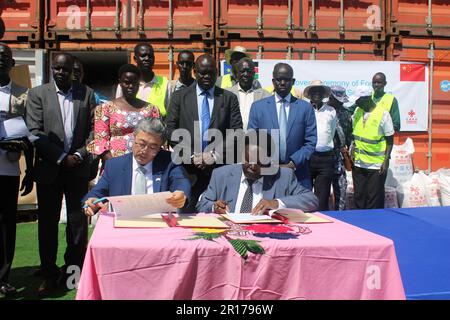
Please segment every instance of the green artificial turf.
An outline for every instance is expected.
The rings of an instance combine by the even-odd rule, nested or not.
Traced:
[[[10,283],[17,288],[17,293],[8,296],[8,299],[15,300],[34,300],[38,299],[47,300],[73,300],[76,294],[76,290],[67,291],[62,289],[57,291],[50,296],[44,299],[37,296],[36,292],[43,278],[38,276],[34,276],[33,272],[38,269],[40,264],[38,246],[38,235],[37,222],[29,222],[27,223],[18,223],[17,227],[16,246],[15,255],[12,268],[9,279]],[[59,224],[59,241],[57,261],[57,265],[61,267],[64,263],[64,254],[66,246],[65,235],[65,230],[66,224]],[[89,237],[93,229],[90,225],[89,230]]]

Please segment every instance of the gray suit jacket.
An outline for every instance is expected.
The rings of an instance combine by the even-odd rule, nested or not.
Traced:
[[[34,171],[34,177],[37,182],[51,184],[57,176],[62,167],[56,163],[64,152],[64,130],[61,111],[59,105],[55,85],[52,83],[48,83],[29,90],[26,108],[26,123],[31,133],[40,138],[35,142],[36,152]],[[72,172],[77,176],[85,178],[89,178],[92,156],[86,151],[86,146],[93,136],[93,114],[95,107],[95,102],[94,91],[90,88],[84,85],[74,85],[73,90],[74,126],[73,139],[70,154],[79,152],[83,158],[83,164]]]
[[[258,89],[254,89],[254,102],[270,96],[272,95],[269,92],[262,88],[256,88]],[[227,88],[225,89],[233,93],[237,96],[239,103],[239,94],[238,85],[236,82],[236,84],[229,88]]]
[[[315,195],[309,190],[301,186],[298,182],[293,170],[286,168],[280,168],[276,174],[268,176],[264,176],[263,183],[263,198],[270,200],[279,199],[289,208],[300,209],[304,211],[315,211],[318,207],[318,201]],[[221,200],[227,202],[231,212],[235,212],[242,172],[242,164],[233,164],[218,168],[213,171],[211,180],[206,191],[202,194],[201,198],[196,207],[199,212],[211,212],[214,201]]]

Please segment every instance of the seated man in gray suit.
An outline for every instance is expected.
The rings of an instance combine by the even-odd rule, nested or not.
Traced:
[[[234,93],[237,97],[239,102],[240,110],[243,123],[243,128],[245,132],[247,129],[248,121],[251,107],[252,103],[272,95],[264,89],[259,87],[255,88],[254,85],[255,68],[255,64],[251,58],[245,57],[241,59],[235,65],[236,70],[234,72],[236,75],[238,82],[231,87],[226,89],[227,90]]]
[[[284,208],[294,208],[306,211],[316,211],[318,206],[318,200],[312,192],[298,183],[293,170],[288,168],[281,168],[271,164],[271,150],[274,143],[269,134],[262,130],[252,130],[245,135],[244,152],[244,163],[229,165],[218,168],[213,171],[211,180],[206,191],[202,195],[197,205],[197,211],[202,212],[211,212],[222,214],[229,212],[242,213],[263,214],[266,210]],[[267,160],[265,165],[262,160],[264,156]]]

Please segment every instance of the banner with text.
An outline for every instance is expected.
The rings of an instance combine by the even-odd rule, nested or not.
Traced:
[[[378,72],[383,72],[387,79],[386,92],[394,94],[399,104],[401,123],[401,131],[428,131],[428,103],[429,85],[428,66],[424,63],[392,61],[339,61],[317,60],[255,60],[257,65],[255,78],[259,80],[263,88],[271,86],[273,67],[280,62],[285,62],[291,65],[294,70],[294,76],[296,80],[294,86],[302,91],[314,80],[320,80],[329,86],[339,85],[346,89],[347,95],[351,97],[356,87],[362,85],[370,86],[373,75]],[[228,74],[229,69],[223,60],[221,70]]]

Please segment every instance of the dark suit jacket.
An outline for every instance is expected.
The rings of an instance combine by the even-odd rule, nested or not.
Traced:
[[[316,147],[317,137],[316,121],[313,107],[306,101],[291,96],[289,115],[288,117],[286,151],[288,159],[293,161],[296,166],[296,175],[300,183],[308,189],[312,189],[309,171],[309,160]],[[270,130],[275,129],[279,129],[278,117],[276,108],[275,95],[252,103],[251,109],[249,117],[248,129],[257,129],[257,128]]]
[[[289,208],[300,209],[304,211],[316,211],[318,206],[318,201],[315,195],[309,190],[299,184],[292,170],[287,168],[281,168],[273,175],[266,175],[263,179],[263,191],[262,189],[263,198],[270,200],[279,199]],[[233,165],[223,166],[214,170],[212,176],[211,180],[206,191],[202,195],[201,199],[197,204],[197,210],[200,212],[211,212],[214,201],[221,200],[227,202],[231,213],[240,209],[236,207],[242,173],[242,164],[235,164]]]
[[[40,138],[35,142],[36,152],[34,171],[34,175],[36,182],[49,184],[53,182],[62,168],[56,163],[60,157],[64,152],[64,130],[61,112],[58,100],[56,89],[54,83],[48,83],[29,90],[26,108],[26,119],[27,125],[31,133]],[[72,172],[77,176],[89,179],[91,166],[92,156],[86,151],[86,146],[93,136],[93,114],[95,107],[95,97],[92,89],[84,85],[74,85],[73,90],[74,126],[73,139],[70,154],[79,152],[83,158],[83,164]]]
[[[129,154],[111,159],[106,162],[105,169],[101,178],[95,187],[84,197],[83,202],[92,197],[97,198],[111,196],[130,195],[132,186],[132,162],[133,156],[130,152]],[[171,161],[171,152],[161,150],[152,162],[153,188],[154,192],[173,191],[179,190],[184,192],[188,199],[190,195],[190,183],[182,166],[176,165]]]
[[[190,149],[190,155],[194,154],[194,139],[200,139],[195,135],[194,126],[194,122],[199,120],[197,101],[196,86],[191,86],[185,89],[175,92],[172,97],[170,104],[166,121],[171,144],[176,145],[179,141],[171,138],[173,131],[180,128],[185,129],[189,132],[191,137],[190,146],[184,142],[185,147]],[[209,129],[216,129],[220,131],[225,141],[226,129],[242,129],[242,119],[240,113],[239,103],[237,97],[232,93],[216,86],[214,89],[214,103]],[[225,148],[216,150],[221,158],[224,156]]]

